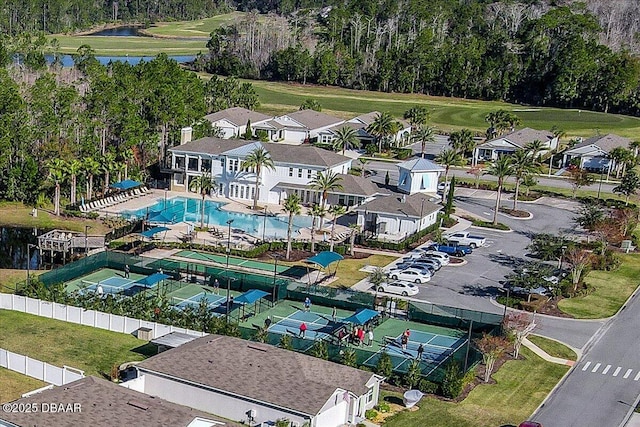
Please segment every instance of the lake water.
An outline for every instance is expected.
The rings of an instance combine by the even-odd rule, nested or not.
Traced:
[[[96,56],[96,58],[103,66],[111,62],[126,62],[132,65],[135,65],[143,61],[149,62],[155,58],[154,56]],[[174,60],[179,63],[187,63],[195,60],[195,55],[177,55],[173,56],[169,56],[169,58]],[[61,58],[63,67],[72,67],[74,63],[73,59],[71,55],[63,55]],[[54,60],[52,55],[45,55],[46,60],[50,63]]]
[[[120,27],[105,29],[92,33],[83,35],[88,36],[110,36],[133,37],[152,37],[139,31],[139,27],[125,26]]]
[[[37,244],[37,235],[42,234],[44,231],[31,228],[22,228],[0,227],[0,268],[5,268],[26,269],[28,260],[30,269],[37,269],[39,262],[39,255],[37,249],[31,249],[29,258],[26,254],[27,244]]]

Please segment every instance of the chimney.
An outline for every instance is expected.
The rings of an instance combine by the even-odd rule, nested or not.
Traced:
[[[401,203],[405,203],[406,201],[406,195],[403,194],[401,197]]]
[[[192,141],[192,133],[193,129],[190,127],[185,127],[181,129],[181,132],[180,145],[185,144]]]

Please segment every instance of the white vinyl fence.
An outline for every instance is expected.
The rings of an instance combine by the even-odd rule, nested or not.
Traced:
[[[11,294],[0,293],[0,309],[4,309],[23,312],[39,316],[108,330],[122,333],[133,334],[141,328],[147,328],[151,330],[151,339],[159,337],[172,332],[180,332],[200,337],[208,334],[188,329],[111,314],[93,310],[87,310],[77,307]]]
[[[38,360],[0,348],[0,367],[2,367],[54,385],[59,386],[84,378],[84,372],[67,366],[60,368]]]

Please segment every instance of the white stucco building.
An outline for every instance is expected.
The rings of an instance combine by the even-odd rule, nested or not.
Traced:
[[[563,153],[563,165],[568,166],[572,160],[577,159],[577,166],[588,170],[600,172],[601,171],[610,171],[616,167],[614,160],[609,158],[609,153],[615,148],[619,147],[629,149],[632,142],[630,139],[613,134],[605,134],[592,137],[577,144],[572,148]]]
[[[272,117],[267,115],[240,107],[233,107],[210,114],[203,118],[211,122],[212,126],[219,128],[222,134],[220,136],[223,138],[237,138],[243,136],[246,131],[246,124],[250,122],[252,130],[255,134],[255,127],[272,119]]]
[[[136,365],[139,377],[129,383],[131,388],[169,401],[236,421],[258,425],[286,418],[296,427],[308,422],[310,427],[337,427],[363,419],[366,410],[371,408],[378,402],[379,386],[383,378],[371,373],[269,345],[226,336],[209,335],[154,356]]]
[[[343,119],[337,118],[324,113],[311,110],[300,110],[277,117],[252,127],[255,132],[262,130],[266,132],[270,141],[294,144],[300,144],[316,140],[321,132],[344,123]]]
[[[499,155],[509,155],[518,150],[523,149],[529,144],[536,140],[542,141],[542,150],[536,154],[536,156],[544,153],[548,151],[557,149],[558,143],[558,139],[551,131],[542,131],[529,128],[524,128],[498,137],[478,145],[473,152],[473,164],[477,164],[478,161],[486,161],[490,162],[498,159]]]
[[[434,196],[437,192],[439,176],[445,169],[438,165],[424,158],[414,158],[407,161],[397,164],[399,171],[398,190],[404,193],[410,194],[419,193],[429,193]]]

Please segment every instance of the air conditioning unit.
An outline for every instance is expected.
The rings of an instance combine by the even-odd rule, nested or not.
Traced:
[[[150,341],[154,338],[153,335],[153,330],[149,328],[143,327],[142,327],[137,330],[137,338],[146,341]]]

